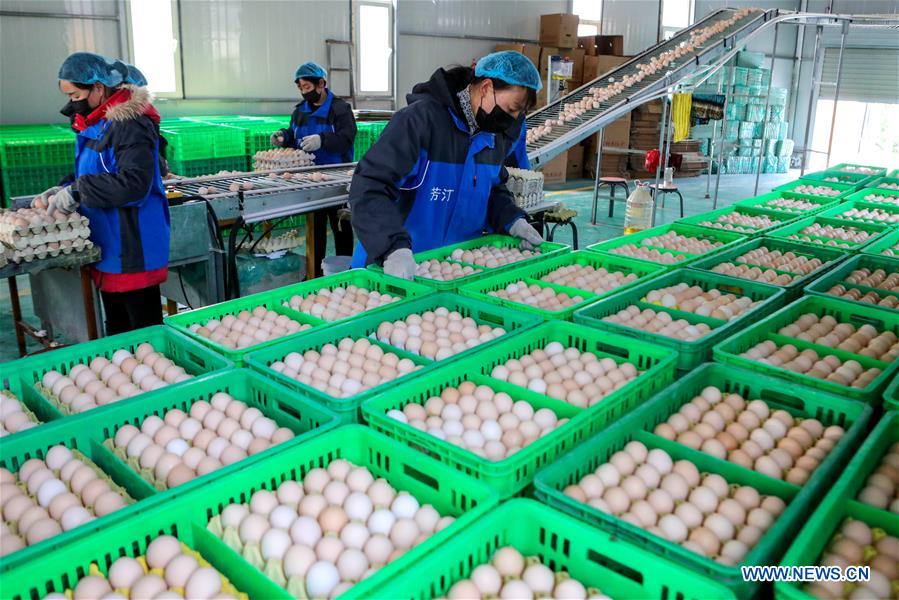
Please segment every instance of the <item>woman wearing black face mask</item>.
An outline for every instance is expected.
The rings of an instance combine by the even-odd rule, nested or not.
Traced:
[[[413,253],[476,238],[486,231],[508,233],[521,239],[525,247],[540,245],[543,237],[527,223],[524,212],[516,206],[505,184],[508,174],[503,164],[512,155],[520,136],[526,111],[536,104],[536,93],[542,87],[539,74],[529,59],[517,52],[503,51],[480,58],[474,69],[459,67],[448,70],[438,69],[427,82],[418,84],[407,98],[408,106],[398,111],[371,150],[360,160],[352,181],[350,196],[354,229],[361,242],[353,253],[353,268],[373,263],[383,264],[386,273],[408,279],[416,275]]]
[[[271,135],[271,143],[276,146],[301,149],[314,154],[316,166],[352,162],[354,143],[357,131],[355,119],[351,107],[327,88],[326,71],[316,63],[308,62],[299,66],[295,74],[295,82],[304,100],[296,106],[288,128],[279,130]],[[315,274],[321,275],[320,259],[324,256],[326,247],[326,219],[330,222],[335,241],[336,255],[351,256],[353,249],[353,235],[351,226],[338,222],[337,207],[314,213],[315,256],[319,258]]]

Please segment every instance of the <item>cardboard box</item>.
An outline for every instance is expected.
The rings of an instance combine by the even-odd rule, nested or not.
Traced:
[[[628,61],[632,57],[604,56],[585,56],[584,60],[583,75],[583,81],[590,81],[620,65]]]
[[[567,150],[567,155],[566,178],[574,179],[583,177],[584,166],[583,162],[585,151],[585,146],[577,145]]]
[[[597,55],[596,36],[592,35],[590,36],[578,36],[578,47],[585,50],[585,55],[589,56],[593,56]]]
[[[624,53],[624,44],[623,35],[600,35],[596,37],[597,53],[600,55],[605,55],[622,56]]]
[[[535,66],[539,66],[540,56],[540,46],[535,44],[516,44],[518,43],[508,44],[504,43],[495,45],[495,51],[507,51],[509,50],[518,52],[530,59]]]
[[[550,161],[543,166],[544,182],[547,184],[552,184],[565,183],[567,179],[567,153],[563,153]]]
[[[560,55],[565,52],[565,50],[561,50],[557,47],[541,46],[540,51],[540,55],[538,69],[541,75],[541,79],[545,81],[548,70],[548,65],[549,63],[548,58],[553,55]]]
[[[578,83],[578,85],[583,81],[583,75],[585,56],[585,50],[580,48],[574,48],[576,49],[562,50],[563,58],[567,56],[573,63],[573,81]],[[577,86],[568,86],[572,89]]]
[[[549,57],[553,55],[557,55],[565,59],[566,57],[573,63],[572,68],[573,79],[579,82],[583,80],[583,73],[585,56],[583,49],[569,49],[543,46],[541,49],[540,59],[538,69],[544,82],[548,73]]]
[[[555,14],[541,15],[540,20],[540,31],[539,40],[542,45],[552,46],[562,48],[575,48],[577,45],[577,33],[579,21],[579,16],[572,14]]]

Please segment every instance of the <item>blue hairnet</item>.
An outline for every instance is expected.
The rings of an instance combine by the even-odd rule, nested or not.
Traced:
[[[538,91],[542,89],[542,84],[539,73],[531,61],[521,53],[514,51],[501,51],[486,55],[476,62],[475,75],[479,77],[486,77],[499,79],[509,84],[522,86]]]
[[[295,81],[299,79],[322,78],[326,78],[327,74],[326,70],[316,63],[310,61],[302,64],[297,69],[295,75]]]
[[[125,80],[126,83],[142,87],[147,86],[147,80],[141,71],[135,66],[130,64],[126,64],[128,74]]]
[[[58,78],[76,83],[85,84],[101,83],[109,87],[114,87],[125,81],[129,71],[125,64],[117,60],[111,60],[97,54],[86,52],[77,52],[66,58],[59,70]]]

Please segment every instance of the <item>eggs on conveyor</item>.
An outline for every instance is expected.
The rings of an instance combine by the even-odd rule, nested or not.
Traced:
[[[483,269],[468,265],[436,259],[429,259],[417,264],[416,273],[418,277],[440,281],[450,281],[478,273],[483,272]]]
[[[896,590],[899,585],[899,537],[893,536],[878,528],[873,528],[862,521],[849,518],[844,521],[816,561],[819,566],[838,567],[844,570],[849,566],[866,566],[870,568],[868,581],[849,582],[839,581],[825,581],[806,584],[803,590],[811,596],[825,600],[836,598],[896,598]]]
[[[895,195],[887,195],[869,194],[862,199],[867,202],[877,203],[881,203],[899,206],[899,196]],[[892,189],[899,189],[898,187]],[[894,185],[899,185],[899,184],[891,184]]]
[[[522,279],[508,284],[503,288],[488,291],[487,295],[550,311],[559,311],[584,301],[583,297],[577,294],[570,296],[567,292],[557,291],[550,287],[542,287],[536,283],[528,284]]]
[[[188,327],[191,331],[218,344],[230,349],[241,349],[311,328],[311,325],[298,322],[285,315],[280,314],[263,306],[258,306],[250,310],[243,310],[235,315],[228,314],[219,319],[209,319],[204,324],[194,323]]]
[[[666,452],[658,448],[650,449],[637,440],[630,442],[594,470],[563,490],[566,495],[576,500],[725,565],[739,564],[774,523],[787,506],[780,497],[763,495],[752,486],[731,485],[720,475],[711,473],[703,474],[693,463],[686,460],[675,460]]]
[[[493,367],[490,377],[522,387],[581,408],[587,408],[600,402],[605,397],[641,375],[635,365],[626,361],[619,363],[609,357],[600,358],[590,351],[582,352],[577,347],[566,347],[562,344],[554,341],[541,348]]]
[[[608,252],[665,264],[670,264],[686,260],[687,256],[662,252],[659,250],[664,249],[689,254],[702,254],[722,245],[720,241],[678,234],[674,231],[670,231],[664,234],[647,237],[634,244],[627,244],[608,250]]]
[[[568,422],[567,418],[560,419],[549,407],[536,409],[525,400],[516,400],[504,392],[497,392],[487,385],[478,385],[470,381],[464,381],[456,387],[449,386],[443,389],[439,396],[432,396],[422,404],[411,401],[400,410],[394,408],[386,413],[389,418],[405,423],[414,428],[467,450],[490,461],[502,461]]]
[[[899,272],[889,272],[879,268],[873,270],[866,268],[861,268],[853,271],[839,283],[831,287],[827,293],[836,296],[849,298],[857,301],[893,308],[899,307],[899,296],[890,295],[885,293],[879,293],[872,290],[862,290],[851,286],[856,285],[895,293],[899,292]]]
[[[788,239],[828,246],[833,246],[847,248],[864,243],[878,232],[872,233],[850,226],[837,226],[814,223],[802,229],[799,233],[789,234]]]
[[[672,317],[669,313],[648,308],[641,309],[638,305],[631,305],[614,314],[606,316],[601,320],[631,328],[637,329],[675,339],[686,341],[695,341],[711,333],[712,329],[708,324],[704,323],[693,324],[685,319]]]
[[[603,267],[595,267],[588,265],[573,264],[562,266],[541,277],[540,280],[550,283],[590,291],[597,294],[602,294],[637,280],[639,276],[634,273],[626,273],[615,270],[610,271]]]
[[[733,262],[724,262],[713,267],[710,271],[744,279],[754,280],[784,286],[788,285],[828,264],[815,257],[810,257],[790,251],[785,252],[770,249],[765,246],[760,246],[733,259]]]
[[[109,359],[103,356],[97,356],[88,363],[78,363],[69,368],[66,375],[54,370],[46,372],[37,386],[41,392],[67,414],[82,412],[126,398],[188,380],[192,377],[180,366],[155,349],[151,343],[141,343],[133,353],[124,349],[116,350]]]
[[[834,197],[839,196],[842,192],[839,190],[826,186],[806,184],[802,184],[789,191],[796,193],[804,193],[812,195],[821,196]]]
[[[539,249],[534,250],[522,249],[515,247],[498,247],[489,245],[466,249],[457,248],[451,252],[450,258],[456,261],[488,268],[496,268],[530,258],[541,254]]]
[[[732,212],[719,216],[713,220],[703,220],[697,224],[701,226],[740,232],[753,232],[757,230],[769,228],[779,224],[779,222],[766,215],[758,215],[754,216],[737,212]]]
[[[505,328],[479,324],[470,317],[465,317],[457,311],[450,311],[445,307],[439,307],[419,314],[411,314],[403,320],[385,321],[380,324],[375,333],[376,338],[381,342],[433,360],[442,360],[506,334]]]
[[[0,505],[2,509],[4,526],[0,531],[0,557],[80,526],[96,518],[108,515],[126,506],[132,500],[85,456],[62,445],[56,445],[48,449],[43,459],[35,457],[23,462],[16,474],[0,467]]]
[[[335,344],[327,343],[318,350],[308,350],[303,353],[291,352],[280,361],[275,361],[270,365],[273,370],[333,397],[340,398],[350,397],[422,368],[407,358],[402,358],[363,337],[356,339],[347,336]]]
[[[399,297],[350,284],[346,287],[339,287],[332,289],[325,288],[304,296],[295,295],[284,302],[284,306],[300,312],[308,314],[326,321],[334,321],[342,319],[400,300]]]
[[[227,578],[213,567],[199,554],[180,542],[177,538],[169,535],[162,535],[153,539],[147,546],[145,554],[136,558],[121,556],[112,561],[105,574],[93,564],[88,575],[77,581],[69,594],[76,600],[111,599],[142,600],[148,598],[173,598],[233,600],[248,598],[236,589]],[[44,599],[63,600],[71,596],[61,593],[52,593]]]
[[[15,394],[8,390],[4,389],[0,389],[0,437],[12,434],[32,428],[40,424],[35,417],[20,401]]]
[[[835,355],[828,355],[821,357],[813,348],[800,351],[792,344],[785,344],[781,347],[769,339],[757,344],[739,355],[740,356],[779,368],[842,385],[861,389],[869,385],[882,371],[877,367],[866,369],[855,360],[843,361]]]
[[[815,418],[795,417],[785,410],[772,408],[761,399],[745,399],[738,394],[725,392],[714,386],[709,386],[653,429],[656,435],[756,471],[764,475],[798,485],[804,484],[845,433],[842,427],[836,425],[827,427]]]
[[[776,198],[759,205],[760,208],[775,210],[794,213],[804,212],[819,209],[821,205],[810,200],[802,198]]]
[[[504,546],[497,549],[489,562],[476,566],[466,579],[455,582],[445,595],[448,600],[469,600],[485,598],[494,598],[520,600],[524,598],[551,598],[609,600],[599,589],[587,587],[564,570],[556,572],[544,564],[538,556],[525,557],[514,546]]]
[[[120,427],[106,443],[116,455],[158,488],[162,490],[177,486],[294,438],[294,433],[263,414],[258,408],[252,407],[225,392],[218,392],[209,399],[194,402],[187,413],[177,408],[170,409],[161,416],[151,415],[143,420],[139,427],[129,424]]]
[[[865,483],[857,496],[857,500],[866,504],[880,508],[899,515],[899,442],[895,442],[886,449],[876,468],[867,478]]]
[[[308,470],[302,481],[286,480],[272,490],[261,489],[253,493],[246,504],[229,504],[208,523],[208,529],[279,585],[298,598],[333,598],[345,592],[354,585],[451,524],[455,517],[442,515],[431,504],[421,504],[418,499],[407,492],[398,490],[386,479],[378,477],[367,468],[342,459],[334,459],[326,467]]]
[[[899,223],[899,212],[876,208],[850,208],[843,212],[833,216],[833,218],[844,219],[874,223],[894,224]]]
[[[886,362],[892,362],[899,354],[899,338],[891,331],[880,332],[869,324],[864,324],[857,328],[850,323],[839,322],[831,315],[819,316],[813,313],[806,313],[790,324],[779,329],[778,333],[783,335],[856,354]]]

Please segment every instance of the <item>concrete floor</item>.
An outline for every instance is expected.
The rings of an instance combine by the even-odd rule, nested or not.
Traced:
[[[624,198],[618,194],[613,217],[608,219],[608,192],[605,187],[600,193],[597,212],[597,225],[590,225],[593,182],[584,178],[555,186],[547,186],[547,199],[564,203],[566,207],[577,211],[576,224],[579,236],[579,247],[583,248],[594,243],[622,235],[625,209]],[[0,363],[19,358],[12,324],[11,307],[8,286],[3,283],[0,287]],[[684,216],[695,215],[713,209],[713,200],[705,197],[707,181],[705,176],[675,180],[684,197]],[[717,206],[721,207],[754,195],[755,175],[721,175]],[[774,174],[762,175],[759,180],[758,194],[765,193],[775,187],[798,178],[800,174],[796,171],[786,174]],[[19,277],[18,282],[21,301],[25,318],[36,327],[39,323],[34,316],[27,277]],[[669,195],[665,206],[657,209],[657,225],[666,224],[680,218],[676,196]],[[573,243],[569,227],[559,227],[553,241],[568,244]],[[28,342],[28,351],[32,352],[41,348],[36,342]],[[714,191],[715,181],[713,176],[710,189]]]

